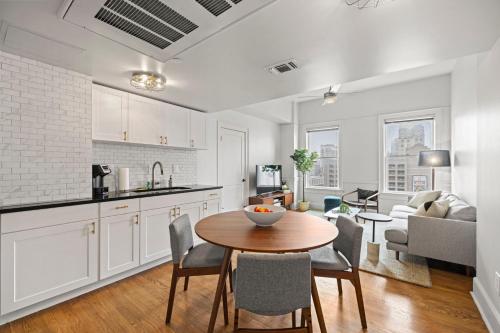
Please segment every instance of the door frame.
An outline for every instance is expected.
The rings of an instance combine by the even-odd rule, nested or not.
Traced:
[[[249,166],[248,168],[249,160],[249,129],[235,125],[225,122],[217,121],[217,185],[221,186],[222,173],[222,169],[220,167],[222,163],[221,161],[222,157],[221,151],[221,147],[222,129],[227,129],[244,133],[245,144],[244,145],[245,149],[244,158],[245,156],[244,167],[244,173],[246,181],[244,185],[244,206],[248,205],[249,189]],[[225,211],[223,207],[221,207],[221,211]],[[223,202],[221,197],[221,203]]]

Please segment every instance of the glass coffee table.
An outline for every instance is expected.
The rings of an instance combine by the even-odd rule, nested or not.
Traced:
[[[324,213],[324,217],[327,218],[328,221],[335,220],[337,219],[339,215],[343,215],[351,217],[356,217],[357,214],[360,213],[361,209],[357,208],[350,208],[350,211],[347,213],[340,213],[339,208],[339,207],[333,209],[328,211],[329,212]]]

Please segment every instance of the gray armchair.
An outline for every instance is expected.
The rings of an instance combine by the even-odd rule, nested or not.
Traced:
[[[274,316],[292,313],[293,327],[289,331],[298,332],[312,332],[311,317],[311,259],[309,253],[277,254],[255,254],[246,253],[238,255],[238,264],[234,276],[234,291],[235,305],[234,332],[250,332],[254,330],[239,328],[238,326],[239,310],[242,309],[259,315]],[[294,314],[297,309],[302,309],[302,317],[301,326],[297,329]],[[287,331],[284,329],[279,331]],[[255,330],[259,332],[263,330]]]

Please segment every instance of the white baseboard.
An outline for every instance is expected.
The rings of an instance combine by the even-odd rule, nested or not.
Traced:
[[[484,322],[491,333],[500,332],[500,314],[489,297],[484,288],[480,280],[476,276],[473,280],[473,290],[471,293],[473,299],[475,303],[478,308]]]
[[[171,256],[169,256],[143,265],[125,272],[116,275],[103,280],[101,280],[89,285],[55,297],[15,311],[4,315],[0,317],[0,325],[4,324],[55,305],[89,292],[126,278],[167,262],[171,260]]]

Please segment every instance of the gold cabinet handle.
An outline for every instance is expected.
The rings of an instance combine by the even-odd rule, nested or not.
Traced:
[[[165,134],[164,140],[164,144],[168,144],[167,136]]]
[[[211,196],[216,196],[219,194],[215,193],[210,193],[209,196],[213,197]]]
[[[163,136],[160,136],[160,144],[163,144]]]
[[[171,217],[175,217],[176,216],[175,209],[176,208],[172,208],[170,212]]]
[[[134,218],[134,223],[138,225],[139,223],[139,215],[135,215]]]
[[[204,210],[207,210],[208,208],[208,203],[206,202],[204,202]]]
[[[191,139],[191,147],[194,147],[194,139]]]
[[[126,203],[125,205],[120,206],[116,206],[115,209],[125,209],[129,207]]]
[[[177,212],[177,216],[180,216],[180,207],[178,207],[176,208]]]
[[[92,223],[88,225],[89,232],[92,234],[95,234],[96,232],[96,224],[97,223],[93,222]]]
[[[123,140],[126,141],[127,141],[127,131],[124,131],[123,134]]]

